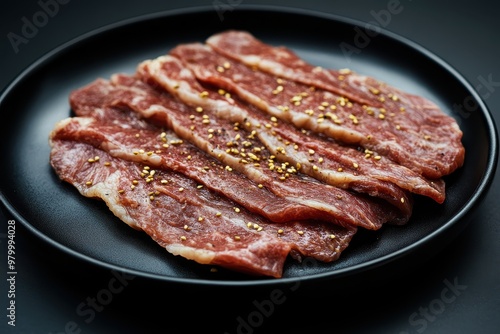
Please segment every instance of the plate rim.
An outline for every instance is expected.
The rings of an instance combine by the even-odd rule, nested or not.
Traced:
[[[318,274],[310,274],[298,277],[294,277],[233,280],[218,280],[172,277],[126,268],[83,254],[60,243],[30,224],[11,204],[4,190],[0,188],[0,201],[7,212],[24,226],[28,230],[41,240],[57,250],[83,261],[104,269],[113,270],[162,282],[217,286],[256,286],[294,283],[314,279],[333,279],[355,274],[382,266],[423,247],[427,243],[455,225],[474,209],[486,195],[495,175],[498,159],[498,131],[490,110],[476,90],[460,72],[443,59],[423,46],[408,38],[380,27],[378,34],[403,44],[427,58],[453,76],[477,102],[482,117],[486,125],[485,129],[488,139],[489,147],[487,164],[480,181],[469,201],[444,224],[421,239],[395,252],[358,264]],[[139,15],[108,24],[91,30],[67,41],[47,52],[38,58],[29,65],[7,84],[0,94],[0,111],[4,100],[15,87],[33,72],[65,51],[103,33],[148,21],[182,15],[203,14],[207,15],[216,11],[212,6],[197,6],[174,9]],[[256,5],[240,4],[234,11],[243,12],[257,11],[264,12],[278,12],[285,15],[290,14],[312,18],[316,17],[330,21],[335,21],[355,27],[361,27],[366,26],[367,22],[335,14],[300,8],[271,5]]]

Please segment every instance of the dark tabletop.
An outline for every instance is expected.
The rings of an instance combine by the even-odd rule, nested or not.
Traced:
[[[8,226],[14,219],[4,209],[0,215],[0,261],[3,272],[0,287],[1,302],[0,333],[141,333],[159,331],[166,333],[474,333],[498,333],[500,325],[500,181],[497,175],[487,195],[468,218],[466,228],[444,248],[406,272],[396,272],[377,280],[377,274],[366,274],[364,283],[349,284],[349,280],[334,283],[346,285],[339,288],[287,286],[276,288],[230,290],[192,286],[174,289],[165,283],[120,274],[75,259],[44,243],[16,221],[15,240],[16,259],[15,298],[9,296],[10,284],[7,272]],[[82,34],[114,22],[144,14],[193,6],[212,6],[215,11],[225,9],[237,10],[239,5],[264,4],[301,8],[339,15],[367,22],[379,22],[386,29],[418,43],[450,64],[474,86],[490,110],[496,122],[500,123],[500,12],[493,1],[441,1],[438,5],[433,1],[390,0],[376,1],[277,1],[222,0],[178,1],[144,0],[140,1],[53,0],[29,1],[3,0],[0,5],[0,91],[24,69],[48,51]],[[24,22],[42,10],[50,14],[39,28],[22,41],[12,39],[12,32],[19,34]],[[9,300],[16,300],[15,327],[9,325]],[[387,16],[391,7],[397,5],[397,13]]]

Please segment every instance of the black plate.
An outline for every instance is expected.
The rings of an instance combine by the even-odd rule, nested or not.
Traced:
[[[205,40],[211,34],[230,28],[247,30],[266,42],[288,46],[311,63],[330,68],[350,68],[362,74],[370,75],[409,92],[424,96],[434,101],[447,113],[455,117],[464,133],[464,144],[467,152],[465,166],[447,178],[447,200],[442,206],[418,197],[411,221],[404,227],[387,226],[376,232],[360,232],[340,259],[335,263],[323,264],[307,260],[301,264],[290,261],[280,282],[292,282],[297,280],[330,279],[362,274],[368,269],[389,265],[397,259],[415,257],[418,249],[430,254],[455,236],[467,222],[466,215],[480,200],[490,184],[497,159],[497,141],[495,127],[489,112],[472,87],[450,66],[420,46],[374,26],[334,16],[281,8],[252,7],[240,5],[236,8],[200,8],[149,15],[103,28],[68,43],[48,54],[24,71],[3,93],[0,101],[1,147],[2,157],[0,190],[2,201],[15,218],[36,235],[62,251],[105,268],[118,269],[141,276],[171,282],[243,286],[277,283],[275,279],[254,278],[222,270],[212,274],[210,268],[170,255],[143,233],[132,229],[115,218],[101,202],[84,198],[70,185],[60,182],[49,165],[48,135],[56,122],[71,115],[67,97],[71,90],[81,87],[99,77],[107,77],[116,72],[132,73],[140,61],[162,55],[179,43]]]

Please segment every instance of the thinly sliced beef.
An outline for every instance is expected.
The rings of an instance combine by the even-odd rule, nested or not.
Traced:
[[[112,213],[131,227],[144,232],[170,253],[204,264],[217,265],[228,269],[259,276],[282,277],[284,265],[288,257],[300,261],[307,256],[323,262],[335,261],[348,246],[358,229],[378,230],[386,223],[405,224],[413,212],[413,194],[427,197],[439,203],[445,202],[445,184],[442,178],[461,166],[464,160],[464,148],[461,142],[462,134],[456,121],[427,99],[407,93],[370,77],[359,75],[347,69],[337,70],[312,66],[289,49],[266,44],[245,31],[227,31],[209,37],[205,42],[179,45],[168,54],[140,63],[133,75],[115,74],[109,79],[99,79],[71,92],[70,104],[76,116],[59,121],[49,135],[51,165],[61,180],[70,183],[84,196],[103,200]]]
[[[308,63],[299,57],[290,49],[282,46],[276,47],[262,42],[246,31],[229,30],[210,36],[205,42],[218,52],[226,56],[239,61],[249,66],[281,77],[324,89],[339,95],[344,96],[354,102],[377,106],[382,106],[381,101],[369,91],[368,87],[365,87],[359,84],[368,78],[356,75],[352,71],[345,69],[336,70],[334,69],[327,69],[317,66]],[[348,80],[355,77],[358,80]]]
[[[462,133],[454,119],[426,100],[412,96],[404,99],[413,103],[401,105],[403,99],[392,93],[383,96],[377,93],[378,98],[384,101],[382,107],[352,101],[345,96],[297,81],[282,78],[264,71],[257,71],[252,67],[216,52],[210,46],[195,43],[177,46],[170,52],[193,71],[197,78],[206,84],[210,84],[232,92],[242,99],[260,108],[269,114],[293,124],[297,127],[312,130],[346,143],[359,145],[369,150],[374,151],[429,178],[439,178],[450,173],[463,164],[464,149],[461,143]],[[384,88],[377,86],[378,93]]]
[[[280,181],[281,174],[268,168],[260,168],[250,156],[246,158],[253,163],[242,163],[241,151],[238,155],[228,152],[228,142],[232,142],[235,147],[243,148],[254,140],[244,135],[244,129],[235,130],[234,124],[227,124],[212,117],[209,124],[204,124],[205,114],[178,102],[172,97],[157,91],[138,80],[128,76],[119,75],[112,77],[115,84],[114,89],[110,88],[110,83],[99,79],[92,84],[73,93],[71,97],[71,102],[77,113],[87,114],[87,108],[80,99],[92,94],[94,100],[101,99],[101,105],[111,104],[134,109],[144,117],[153,118],[176,132],[182,138],[195,144],[213,157],[222,161],[224,165],[210,166],[211,173],[206,175],[206,180],[202,180],[201,176],[196,177],[207,184],[217,182],[217,175],[212,172],[226,170],[223,174],[232,176],[217,186],[219,190],[234,195],[233,200],[248,205],[249,210],[271,205],[263,202],[265,198],[245,196],[259,190],[268,195],[280,198],[274,216],[267,216],[271,219],[278,221],[291,220],[284,214],[289,213],[302,218],[311,216],[345,226],[359,226],[369,229],[378,229],[387,221],[402,223],[408,219],[409,212],[401,213],[377,199],[354,193],[318,182],[314,179],[298,173],[287,176],[286,182]],[[248,186],[248,193],[240,193],[237,187],[225,191],[223,186],[238,176],[226,173],[239,171],[254,182]],[[175,159],[164,159],[151,148],[143,152],[152,152],[148,159],[157,159],[166,165],[194,177],[196,170],[190,172],[184,167],[180,167],[182,155]],[[259,145],[250,145],[259,148],[259,155],[263,162],[268,160],[262,155],[271,156]],[[290,209],[279,212],[279,202],[288,205]],[[179,145],[175,145],[165,152],[180,149]],[[146,138],[143,131],[139,138]],[[408,209],[411,213],[411,205],[407,205]],[[234,140],[238,136],[242,137],[238,140]],[[129,156],[131,149],[127,147]],[[271,210],[267,215],[273,215]],[[215,185],[208,185],[214,189]]]
[[[350,188],[360,191],[359,185],[363,186],[363,192],[367,191],[379,194],[394,204],[405,197],[401,189],[429,197],[440,203],[445,200],[445,186],[443,180],[430,180],[407,168],[379,155],[375,152],[347,146],[312,133],[299,130],[285,122],[279,122],[276,118],[267,116],[253,106],[241,102],[235,97],[228,98],[226,93],[220,94],[201,86],[191,72],[186,70],[180,61],[175,58],[167,56],[144,62],[139,69],[140,75],[146,80],[160,86],[171,93],[176,95],[186,103],[196,106],[202,106],[206,111],[213,110],[217,117],[252,125],[256,131],[256,135],[266,146],[274,154],[280,158],[301,166],[301,171],[332,185],[344,188]],[[278,148],[282,151],[280,155],[277,151]]]
[[[297,163],[292,160],[287,161],[286,153],[282,143],[272,142],[264,140],[260,141],[256,139],[263,136],[263,126],[255,125],[245,122],[238,128],[238,132],[248,131],[245,135],[233,132],[233,126],[223,121],[224,117],[217,117],[227,109],[227,105],[220,100],[212,100],[204,94],[190,90],[183,86],[175,91],[187,103],[194,105],[203,105],[204,115],[209,117],[211,129],[222,129],[219,135],[206,142],[201,136],[194,140],[193,135],[188,133],[180,135],[198,144],[197,146],[212,154],[233,168],[240,171],[255,181],[264,184],[277,194],[282,194],[288,197],[295,197],[298,193],[298,189],[309,190],[300,195],[302,200],[308,200],[310,204],[328,211],[342,203],[336,203],[339,198],[344,204],[353,193],[344,192],[341,188],[348,188],[387,201],[400,211],[395,215],[387,213],[383,215],[387,221],[397,224],[403,224],[407,222],[411,214],[413,201],[409,194],[391,183],[369,178],[368,182],[359,182],[351,180],[346,184],[350,174],[342,172],[341,180],[332,178],[332,174],[326,175],[323,180],[331,181],[332,184],[315,182],[320,179],[321,172],[303,169],[311,174],[307,178]],[[249,149],[258,148],[258,154],[254,150],[252,159],[242,159],[238,149],[235,157],[232,149],[226,149],[230,145],[244,145],[249,144]],[[357,221],[356,225],[371,229],[377,229],[381,227],[380,222],[373,225],[372,218],[359,220],[363,215],[356,215],[353,221]],[[152,72],[144,68],[149,66],[145,63],[141,68],[143,79]],[[325,198],[321,200],[324,204],[316,202],[322,197],[320,193],[328,194],[330,200]],[[242,143],[232,140],[236,137],[240,137]],[[356,199],[356,204],[351,207],[357,208],[360,204]],[[271,147],[269,151],[264,144],[264,143]],[[335,205],[324,206],[327,202]],[[179,125],[171,127],[176,128],[180,131]],[[275,135],[266,138],[271,138],[275,139]],[[209,93],[205,89],[202,93]],[[361,220],[366,222],[360,224]]]
[[[169,130],[164,130],[148,122],[148,130],[141,127],[133,128],[122,127],[122,124],[140,124],[144,122],[137,119],[138,114],[112,108],[106,108],[106,118],[99,120],[88,117],[77,117],[66,120],[60,127],[55,135],[56,139],[72,140],[89,144],[105,151],[113,157],[136,162],[144,163],[151,167],[178,172],[194,180],[203,186],[227,197],[239,205],[274,222],[285,222],[294,220],[321,219],[334,223],[333,215],[326,215],[321,211],[309,206],[298,203],[281,196],[277,196],[264,187],[259,186],[237,171],[230,171],[216,160],[208,156],[189,143],[182,140]],[[96,109],[97,118],[102,114],[103,109]],[[119,119],[127,122],[115,122]],[[117,118],[112,118],[115,113]]]
[[[114,158],[105,152],[85,143],[57,139],[51,137],[51,164],[61,179],[75,186],[83,196],[102,199],[116,216],[133,228],[144,231],[169,252],[203,264],[219,265],[226,268],[251,274],[281,277],[284,263],[289,254],[299,260],[305,256],[328,262],[336,260],[347,246],[355,232],[355,229],[345,229],[333,224],[317,222],[292,222],[285,224],[269,223],[265,220],[243,209],[235,211],[235,204],[227,199],[204,188],[199,188],[196,182],[180,174],[157,169],[152,182],[146,182],[141,175],[147,165]]]

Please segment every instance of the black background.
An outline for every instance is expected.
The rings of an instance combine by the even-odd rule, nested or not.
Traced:
[[[333,290],[288,286],[250,291],[200,288],[196,286],[178,288],[138,278],[123,281],[126,285],[123,290],[114,294],[108,305],[93,314],[78,311],[80,305],[103,293],[115,277],[112,272],[81,263],[42,243],[18,223],[16,227],[16,328],[7,325],[7,292],[6,277],[1,279],[0,331],[18,333],[57,333],[61,332],[102,333],[134,333],[161,330],[166,333],[345,333],[473,333],[496,333],[500,328],[500,228],[499,181],[497,176],[488,194],[469,219],[468,227],[443,250],[409,272],[396,274],[383,280],[367,274],[366,283]],[[24,17],[31,18],[42,8],[38,1],[3,0],[0,5],[0,90],[10,83],[20,72],[45,53],[77,36],[114,22],[144,14],[180,8],[200,6],[213,7],[215,13],[224,3],[237,11],[238,6],[256,4],[289,6],[340,15],[368,22],[376,20],[376,16],[393,1],[244,1],[239,0],[201,1],[90,1],[72,0],[60,5],[57,13],[25,43],[18,45],[17,53],[7,36],[12,32],[20,35]],[[500,44],[498,36],[500,29],[500,13],[493,1],[443,1],[437,4],[433,1],[401,0],[402,11],[385,22],[385,28],[420,44],[456,68],[477,90],[492,113],[496,122],[500,123]],[[2,268],[6,262],[8,212],[2,212],[0,236],[0,249]],[[450,289],[450,285],[458,286],[459,290]],[[493,83],[487,88],[485,80]]]

